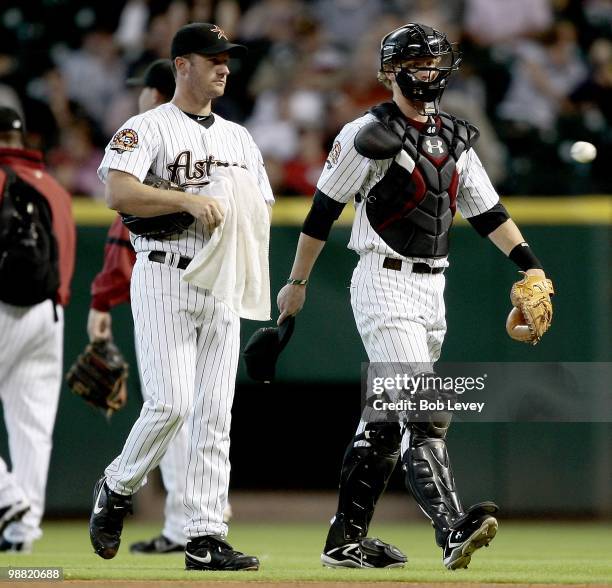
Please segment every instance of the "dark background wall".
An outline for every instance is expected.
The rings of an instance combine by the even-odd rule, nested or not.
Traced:
[[[336,227],[312,276],[306,307],[298,317],[295,335],[278,365],[278,382],[270,386],[249,383],[242,365],[239,372],[232,433],[232,489],[333,489],[337,486],[339,463],[359,417],[359,364],[366,359],[350,310],[348,286],[357,255],[346,249],[348,227]],[[442,360],[456,361],[610,361],[610,231],[608,225],[527,226],[524,232],[556,284],[554,327],[536,348],[511,342],[505,333],[504,322],[509,308],[509,288],[519,275],[495,248],[464,225],[454,229],[446,295],[448,332]],[[568,514],[611,514],[612,504],[609,482],[612,471],[612,427],[608,424],[485,423],[456,425],[449,434],[449,446],[466,503],[488,498],[503,502],[506,511],[518,513],[564,512]],[[92,484],[120,449],[141,405],[133,347],[131,314],[127,305],[113,310],[113,333],[132,366],[129,406],[108,421],[78,400],[64,387],[61,398],[47,492],[49,513],[76,514],[87,512]],[[78,256],[71,303],[66,313],[65,366],[69,365],[85,345],[90,283],[101,266],[106,226],[80,226],[78,232]],[[271,233],[272,300],[289,273],[299,229],[293,226],[275,226]],[[242,342],[261,324],[244,320]],[[403,483],[399,468],[390,487],[399,489]]]

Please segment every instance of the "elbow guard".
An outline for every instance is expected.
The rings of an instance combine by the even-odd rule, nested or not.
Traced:
[[[486,237],[510,218],[509,214],[501,202],[498,202],[497,204],[487,211],[481,214],[468,218],[468,221],[481,237]]]
[[[338,219],[345,205],[344,203],[338,202],[329,197],[321,191],[317,189],[314,196],[311,208],[304,222],[302,229],[302,233],[319,240],[326,241],[334,221]]]

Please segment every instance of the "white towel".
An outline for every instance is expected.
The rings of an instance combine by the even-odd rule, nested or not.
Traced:
[[[211,291],[214,297],[228,305],[230,309],[243,318],[264,321],[270,320],[271,307],[268,252],[269,248],[270,220],[267,205],[251,173],[244,169],[234,166],[218,168],[211,177],[211,183],[200,193],[213,196],[219,201],[224,212],[224,219],[221,225],[214,230],[208,242],[195,256],[185,270],[182,279]]]

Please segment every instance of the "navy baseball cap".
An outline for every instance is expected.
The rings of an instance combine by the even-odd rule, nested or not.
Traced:
[[[17,131],[24,133],[24,124],[22,119],[18,112],[12,108],[3,106],[0,106],[0,132]]]
[[[166,97],[172,98],[175,90],[175,80],[170,59],[160,59],[151,63],[145,71],[142,77],[136,77],[130,78],[126,81],[126,85],[134,87],[138,86],[152,88],[157,90]]]
[[[293,333],[295,324],[295,316],[289,316],[277,327],[259,328],[251,337],[244,348],[243,355],[248,375],[255,381],[267,383],[271,382],[275,377],[276,365],[279,356],[288,343]]]
[[[175,35],[172,41],[171,50],[171,56],[173,60],[177,57],[193,53],[204,55],[213,55],[225,52],[232,54],[242,53],[248,51],[245,46],[228,42],[227,36],[223,30],[215,24],[207,23],[191,23],[180,28]]]

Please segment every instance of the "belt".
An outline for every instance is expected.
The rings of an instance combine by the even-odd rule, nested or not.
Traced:
[[[432,267],[423,262],[418,262],[411,264],[411,273],[424,274],[434,274],[443,273],[446,267]],[[397,271],[401,271],[404,262],[402,260],[394,258],[386,257],[383,262],[383,268]]]
[[[167,258],[169,255],[171,260],[175,254],[158,251],[151,251],[148,256],[148,260],[155,262],[165,264],[167,263]],[[183,270],[186,269],[190,262],[192,261],[191,258],[181,256],[178,263],[176,267]],[[172,265],[170,262],[168,265]]]

